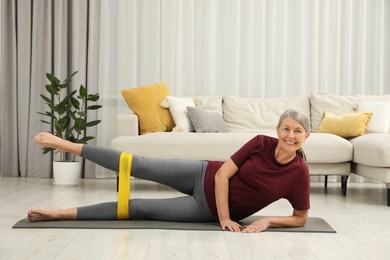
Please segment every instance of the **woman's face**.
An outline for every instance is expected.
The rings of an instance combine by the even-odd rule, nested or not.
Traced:
[[[305,140],[309,137],[310,133],[305,130],[301,124],[290,117],[283,118],[281,125],[277,129],[277,134],[279,139],[278,144],[279,148],[288,152],[295,152],[301,147]]]

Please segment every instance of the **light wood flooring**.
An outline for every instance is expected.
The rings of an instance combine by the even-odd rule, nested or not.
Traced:
[[[0,181],[0,259],[153,259],[316,259],[390,259],[390,207],[386,207],[386,189],[384,184],[374,183],[349,183],[346,198],[341,195],[339,184],[329,183],[326,193],[322,183],[312,182],[310,216],[323,218],[338,232],[334,234],[286,233],[266,232],[255,234],[248,234],[225,232],[158,230],[119,230],[33,229],[12,229],[12,225],[25,216],[28,209],[34,207],[71,207],[116,200],[116,179],[82,180],[78,187],[63,187],[53,186],[50,179],[18,178],[3,178]],[[177,192],[157,184],[136,179],[132,181],[132,197],[168,197],[177,195]],[[262,215],[283,215],[292,213],[288,202],[282,200],[275,203],[258,213]]]

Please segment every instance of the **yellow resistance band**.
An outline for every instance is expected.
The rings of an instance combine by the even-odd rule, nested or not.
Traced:
[[[130,181],[132,162],[132,158],[133,158],[132,154],[125,153],[123,152],[120,157],[119,178],[118,194],[117,217],[119,219],[129,219],[129,216],[128,211],[129,213],[128,207],[130,196]]]

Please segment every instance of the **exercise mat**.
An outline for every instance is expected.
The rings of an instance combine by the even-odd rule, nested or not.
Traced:
[[[92,220],[72,220],[50,221],[29,222],[27,219],[22,219],[15,224],[12,228],[44,228],[67,229],[161,229],[184,230],[220,231],[222,230],[217,222],[193,222],[189,223],[185,222],[172,222],[149,220],[104,220],[100,221]],[[321,233],[337,233],[324,219],[315,217],[308,217],[305,227],[291,228],[270,228],[265,231],[270,232],[298,232]],[[247,225],[261,218],[263,216],[251,216],[239,222],[243,226]]]

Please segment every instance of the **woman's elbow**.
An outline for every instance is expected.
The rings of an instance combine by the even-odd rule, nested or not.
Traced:
[[[294,210],[293,216],[295,217],[295,223],[297,227],[301,227],[305,226],[308,216],[308,210],[300,211]]]
[[[297,226],[299,227],[301,227],[305,226],[305,225],[307,221],[307,217],[306,216],[304,217],[299,217],[297,221]]]

